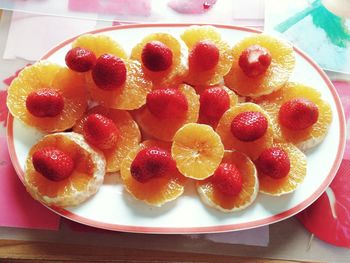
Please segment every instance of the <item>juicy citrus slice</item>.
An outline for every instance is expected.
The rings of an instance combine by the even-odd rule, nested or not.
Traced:
[[[152,114],[146,106],[134,112],[134,116],[137,122],[140,126],[145,135],[149,137],[153,137],[160,140],[167,141],[171,141],[173,138],[177,130],[187,123],[196,122],[198,118],[199,110],[199,97],[191,86],[185,84],[181,84],[178,88],[185,96],[188,102],[188,110],[184,119],[162,119],[158,118]]]
[[[72,43],[72,47],[79,47],[87,49],[91,51],[95,54],[97,58],[102,55],[105,54],[111,54],[123,59],[126,59],[127,57],[126,53],[122,47],[110,37],[105,35],[84,34],[80,36]]]
[[[31,148],[27,158],[25,171],[24,182],[28,192],[36,199],[46,204],[61,207],[78,205],[97,192],[100,186],[102,185],[105,172],[105,160],[102,154],[95,151],[88,145],[80,134],[72,133],[56,133],[47,135]],[[58,148],[68,154],[73,159],[75,166],[73,173],[67,178],[58,182],[49,180],[35,170],[32,161],[32,156],[35,151],[49,146]]]
[[[33,65],[25,68],[11,84],[8,90],[7,105],[12,115],[25,123],[38,129],[44,132],[51,132],[62,131],[72,127],[78,119],[82,117],[87,107],[87,96],[84,77],[82,75],[47,61],[39,61]],[[54,117],[36,117],[29,112],[26,107],[26,99],[30,93],[43,89],[47,89],[55,91],[61,94],[64,100],[64,107],[61,113]]]
[[[201,72],[190,67],[189,72],[185,80],[188,83],[194,85],[213,85],[217,84],[221,81],[223,76],[229,72],[233,59],[229,45],[221,39],[221,35],[214,27],[210,26],[191,26],[189,29],[185,30],[181,37],[186,44],[190,52],[196,44],[200,41],[207,40],[215,44],[219,51],[219,60],[218,64],[214,68],[210,70],[202,71]]]
[[[236,150],[246,154],[253,160],[257,158],[264,149],[271,146],[273,141],[273,131],[270,119],[268,114],[259,106],[253,103],[242,103],[226,111],[220,120],[216,129],[216,131],[220,136],[223,143],[226,149],[231,150]],[[264,135],[257,140],[248,142],[239,140],[232,134],[231,129],[231,124],[233,120],[236,116],[243,112],[260,112],[265,116],[268,121],[268,127]]]
[[[211,119],[204,115],[200,114],[199,113],[198,123],[205,124],[209,125],[215,129],[217,127],[218,123],[219,120],[215,120]],[[223,89],[228,93],[230,101],[230,109],[238,104],[238,97],[236,93],[224,86],[219,86]],[[210,88],[214,86],[207,86],[197,87],[199,86],[195,87],[195,88],[200,95],[206,88]]]
[[[176,162],[177,167],[182,174],[187,177],[199,180],[205,179],[212,175],[219,165],[222,159],[224,152],[224,148],[219,136],[210,126],[202,124],[190,123],[185,125],[176,132],[172,146],[171,153]]]
[[[129,60],[125,62],[127,70],[127,77],[126,81],[122,86],[117,88],[113,90],[104,90],[95,85],[90,72],[87,76],[88,87],[90,94],[91,98],[100,104],[106,107],[124,110],[131,110],[139,108],[146,103],[146,97],[148,93],[152,90],[152,84],[150,80],[146,77],[144,72],[139,62]]]
[[[302,150],[305,151],[319,144],[325,137],[332,120],[332,111],[329,104],[321,98],[320,92],[308,86],[302,84],[289,82],[281,89],[269,95],[257,99],[257,103],[265,110],[266,110],[271,118],[273,130],[274,130],[274,140],[281,142],[289,142],[294,144]],[[319,113],[317,122],[310,127],[303,130],[295,131],[282,126],[279,122],[279,110],[282,104],[294,98],[304,98],[309,100],[317,105]]]
[[[212,177],[210,177],[205,180],[196,182],[197,190],[200,196],[202,201],[209,206],[217,209],[224,212],[232,212],[241,210],[247,207],[253,203],[257,196],[259,189],[259,183],[255,166],[253,162],[245,155],[239,152],[235,151],[226,151],[223,158],[222,163],[227,163],[234,164],[238,169],[242,176],[243,180],[243,184],[242,191],[237,195],[233,196],[229,196],[222,193],[218,190],[213,182]]]
[[[283,149],[288,155],[290,162],[290,170],[287,176],[279,179],[276,179],[269,176],[259,176],[260,192],[274,196],[278,196],[290,193],[296,190],[298,186],[302,183],[306,175],[307,169],[307,163],[306,156],[297,147],[290,143],[274,143],[272,147],[279,147]]]
[[[187,52],[187,48],[182,46],[181,40],[176,39],[175,37],[167,33],[155,33],[147,36],[138,43],[132,50],[130,58],[138,61],[142,63],[141,55],[144,47],[147,43],[154,41],[158,41],[166,45],[171,50],[173,55],[172,64],[169,69],[164,71],[156,72],[148,70],[146,67],[143,67],[145,73],[153,82],[154,86],[159,87],[163,87],[176,86],[181,83],[188,71],[186,60],[184,56]]]
[[[141,135],[138,126],[129,113],[125,111],[114,109],[106,108],[102,106],[97,106],[90,109],[82,119],[78,121],[76,125],[73,127],[73,131],[82,134],[83,130],[83,126],[85,122],[88,115],[91,114],[97,113],[105,116],[112,120],[116,125],[119,131],[119,137],[116,146],[111,149],[107,149],[101,150],[106,158],[106,172],[115,172],[120,170],[120,166],[122,161],[125,157],[130,151],[138,146],[141,140]]]
[[[164,142],[152,140],[142,142],[139,147],[130,151],[123,161],[121,165],[121,177],[123,181],[125,187],[128,192],[137,199],[141,200],[150,205],[159,206],[176,199],[183,194],[184,190],[184,186],[186,179],[176,170],[164,176],[153,178],[146,182],[142,183],[133,178],[130,171],[131,165],[137,154],[141,150],[149,147],[156,146],[162,149],[166,150],[170,152],[171,144]]]
[[[292,46],[286,42],[271,36],[260,34],[255,34],[242,40],[233,47],[232,52],[234,59],[232,66],[228,74],[224,77],[225,83],[229,88],[235,91],[240,95],[245,96],[256,97],[270,93],[282,87],[288,80],[294,68],[295,60]],[[240,55],[243,50],[253,45],[258,45],[265,48],[270,52],[272,60],[270,65],[264,74],[255,77],[249,77],[243,72],[238,63]]]

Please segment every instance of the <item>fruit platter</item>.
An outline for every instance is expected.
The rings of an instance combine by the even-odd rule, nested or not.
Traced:
[[[335,176],[343,154],[345,142],[344,114],[337,93],[325,74],[307,55],[280,38],[250,29],[230,25],[128,25],[101,29],[72,38],[53,48],[38,62],[25,68],[12,83],[8,90],[7,105],[10,112],[8,124],[8,142],[11,159],[20,179],[31,196],[62,216],[86,225],[111,230],[144,233],[203,233],[241,230],[274,223],[294,215],[308,206],[322,194]]]

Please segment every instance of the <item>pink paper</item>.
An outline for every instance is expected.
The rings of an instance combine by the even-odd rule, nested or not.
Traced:
[[[151,0],[137,0],[139,1],[131,0],[94,0],[90,1],[82,0],[69,0],[68,8],[73,11],[85,12],[89,12],[101,14],[126,15],[135,16],[149,16],[151,12]]]
[[[63,41],[76,35],[95,29],[96,24],[96,20],[88,20],[50,16],[36,15],[17,12],[13,12],[12,18],[4,53],[4,58],[7,59],[21,58],[32,61],[35,61],[39,59],[52,48]]]
[[[0,226],[37,229],[58,230],[59,227],[60,217],[49,210],[38,202],[31,198],[31,197],[26,191],[13,168],[8,153],[6,139],[4,136],[0,136],[0,175],[1,179],[0,188]]]
[[[201,14],[206,12],[209,11],[216,2],[216,0],[172,0],[168,2],[168,6],[174,10],[179,13],[186,14]]]

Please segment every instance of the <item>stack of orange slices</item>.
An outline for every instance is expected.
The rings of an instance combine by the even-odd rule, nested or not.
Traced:
[[[331,108],[316,89],[289,81],[295,62],[293,47],[286,42],[266,34],[253,34],[232,46],[222,39],[219,31],[213,26],[192,26],[185,30],[180,37],[161,32],[148,35],[135,44],[129,57],[120,44],[108,36],[88,34],[78,37],[73,43],[65,58],[67,68],[47,61],[40,61],[24,69],[12,83],[8,91],[7,105],[12,115],[26,124],[48,134],[31,148],[26,163],[24,180],[27,190],[36,199],[50,206],[71,206],[79,204],[97,192],[103,183],[104,176],[111,173],[119,173],[126,190],[136,199],[154,206],[160,206],[181,196],[189,180],[193,182],[203,203],[224,212],[232,212],[244,209],[253,203],[259,192],[276,196],[294,192],[306,176],[307,160],[305,151],[319,144],[325,137],[332,120]]]

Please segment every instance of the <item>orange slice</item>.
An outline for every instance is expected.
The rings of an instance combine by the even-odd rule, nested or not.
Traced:
[[[297,147],[290,143],[274,143],[272,147],[279,147],[283,149],[288,155],[290,162],[290,170],[288,175],[282,178],[278,179],[273,178],[269,176],[259,176],[260,192],[264,193],[269,195],[278,196],[290,193],[296,190],[298,186],[302,183],[306,175],[307,169],[307,163],[306,156]]]
[[[188,102],[188,111],[184,119],[162,119],[158,118],[151,113],[146,106],[134,112],[134,116],[137,122],[140,126],[145,135],[149,137],[153,137],[160,140],[167,141],[172,141],[173,138],[177,130],[187,123],[196,122],[198,118],[199,110],[199,97],[191,86],[185,84],[181,84],[178,88],[185,96]]]
[[[119,135],[118,141],[115,147],[111,149],[107,149],[101,150],[106,158],[106,172],[115,172],[120,170],[120,166],[122,161],[129,152],[135,148],[137,148],[141,140],[141,135],[138,126],[129,113],[125,111],[114,109],[106,108],[102,106],[97,106],[90,109],[84,117],[73,127],[73,131],[82,134],[84,122],[85,122],[88,115],[91,114],[97,113],[105,116],[112,120],[116,125],[119,131],[120,137]]]
[[[212,126],[215,129],[217,126],[219,120],[213,120],[204,115],[199,112],[199,114],[198,123],[205,124]],[[224,86],[220,86],[220,85],[218,86],[225,90],[228,94],[230,99],[230,109],[238,104],[238,96],[231,90]],[[197,85],[196,89],[199,94],[201,94],[206,88],[210,88],[213,86],[198,87]]]
[[[236,105],[237,106],[226,111],[220,120],[216,129],[216,131],[220,136],[223,143],[226,149],[231,150],[236,150],[246,154],[253,160],[257,158],[264,149],[271,146],[273,141],[273,131],[270,119],[268,114],[259,106],[253,103],[244,103]],[[268,127],[264,135],[258,139],[254,141],[248,142],[242,141],[236,138],[231,132],[231,124],[233,120],[236,116],[243,112],[261,112],[265,116],[268,121]]]
[[[257,99],[257,103],[265,110],[266,110],[271,118],[273,130],[274,130],[274,140],[281,142],[289,142],[294,144],[302,150],[305,151],[319,144],[325,137],[332,120],[332,111],[329,104],[321,98],[320,92],[308,86],[302,84],[289,82],[280,90],[272,94]],[[279,110],[282,104],[294,98],[304,98],[309,100],[317,105],[319,113],[317,123],[306,129],[297,131],[288,129],[279,124]]]
[[[147,43],[154,41],[158,41],[166,45],[172,51],[173,57],[172,64],[170,68],[164,71],[156,72],[151,71],[144,67],[143,68],[145,73],[152,81],[155,87],[163,87],[176,86],[181,83],[184,77],[187,73],[187,66],[184,62],[184,54],[187,54],[187,48],[182,46],[181,40],[176,39],[175,37],[169,34],[165,33],[155,33],[147,36],[139,43],[133,48],[131,54],[130,58],[138,61],[142,63],[141,55],[144,47]]]
[[[142,142],[139,147],[130,151],[123,161],[121,165],[121,177],[123,181],[125,187],[128,192],[137,199],[145,202],[150,205],[157,206],[161,206],[166,203],[176,199],[183,194],[184,190],[184,185],[186,180],[177,170],[164,176],[160,177],[153,178],[146,182],[142,183],[133,178],[131,174],[130,169],[131,165],[137,154],[141,150],[150,147],[155,146],[159,147],[170,152],[171,144],[164,142],[152,140]]]
[[[44,137],[36,144],[32,147],[27,158],[25,170],[24,183],[28,192],[36,199],[48,205],[58,206],[62,207],[67,206],[74,206],[83,202],[98,191],[99,187],[102,185],[105,171],[105,160],[102,154],[98,153],[88,145],[80,134],[72,133],[56,133]],[[35,170],[32,161],[33,154],[36,150],[51,146],[58,148],[71,156],[74,162],[75,166],[73,173],[68,178],[58,182],[49,180]]]
[[[226,151],[223,158],[222,163],[227,163],[234,164],[238,169],[242,176],[243,180],[243,184],[242,191],[237,195],[233,196],[229,196],[222,193],[218,190],[213,182],[211,177],[205,180],[196,182],[197,190],[200,196],[202,201],[207,205],[214,208],[224,212],[232,212],[242,210],[246,208],[253,203],[257,196],[259,189],[259,183],[255,166],[253,162],[245,155],[239,152],[235,151]]]
[[[89,50],[93,52],[96,56],[96,58],[104,54],[111,54],[123,59],[126,59],[127,57],[126,53],[122,47],[116,42],[111,38],[105,35],[84,34],[84,35],[79,36],[72,44],[72,48],[79,47],[84,48]]]
[[[234,59],[232,66],[228,74],[224,77],[225,83],[229,88],[235,91],[240,95],[245,96],[256,97],[268,94],[282,87],[288,80],[294,68],[295,60],[292,46],[286,42],[271,36],[260,34],[255,34],[242,40],[233,47],[232,52]],[[271,64],[265,73],[256,77],[248,77],[241,69],[238,63],[240,55],[243,50],[253,45],[258,45],[267,49],[271,55]]]
[[[146,103],[146,97],[148,93],[152,90],[152,84],[150,80],[146,77],[144,72],[139,62],[135,61],[127,60],[129,61],[124,61],[127,69],[127,77],[126,81],[122,86],[117,88],[113,90],[104,90],[96,86],[92,78],[91,72],[87,76],[88,89],[90,93],[91,98],[100,104],[106,107],[124,110],[131,110],[139,108]]]
[[[185,125],[176,132],[171,150],[173,159],[175,159],[177,167],[182,174],[187,177],[199,180],[205,179],[212,175],[219,165],[222,159],[224,152],[224,148],[219,136],[210,126],[202,124],[190,123]]]
[[[12,115],[30,126],[32,126],[44,132],[53,132],[62,131],[72,127],[78,119],[82,117],[87,107],[87,96],[84,77],[82,75],[47,61],[39,61],[33,65],[25,68],[11,84],[8,90],[7,105]],[[40,89],[48,89],[56,91],[61,94],[64,100],[64,107],[61,113],[54,117],[36,117],[29,112],[26,107],[26,100],[29,94]]]
[[[233,58],[229,46],[226,42],[222,40],[220,34],[215,27],[209,26],[190,26],[181,36],[182,40],[185,42],[190,52],[194,48],[195,44],[201,41],[207,40],[215,44],[219,51],[219,61],[216,67],[210,70],[202,71],[200,72],[190,67],[189,72],[185,80],[188,83],[194,85],[213,85],[217,84],[221,81],[223,76],[229,72],[232,62]]]

